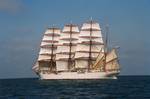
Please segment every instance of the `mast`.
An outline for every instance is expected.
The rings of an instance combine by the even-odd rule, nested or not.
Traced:
[[[106,34],[105,47],[105,69],[103,70],[108,71],[118,71],[120,68],[118,57],[116,50],[116,48],[111,49],[113,50],[107,51],[109,50],[108,47],[108,42],[109,44],[108,39],[109,30],[109,26],[110,25],[106,24]]]
[[[52,36],[52,44],[51,57],[50,66],[51,72],[52,70],[55,66],[53,66],[54,64],[53,55],[54,45],[53,40],[54,42],[54,33],[55,29],[53,27],[52,29],[52,33],[53,31]]]
[[[91,65],[96,61],[96,59],[98,56],[101,50],[101,53],[104,53],[104,45],[102,37],[101,29],[98,22],[96,22],[92,20],[87,22],[86,22],[82,25],[80,33],[78,42],[76,51],[75,56],[75,68],[79,69],[80,70],[90,71],[92,69]]]
[[[70,38],[69,42],[70,40],[69,49],[69,54],[68,65],[68,69],[70,72],[70,66],[72,63],[71,54],[72,42],[72,24],[70,24]]]
[[[105,31],[106,35],[105,33],[105,39],[104,52],[104,58],[105,56],[104,61],[104,71],[106,71],[106,62],[107,64],[106,59],[108,51],[108,30],[109,28],[107,24],[106,26],[106,33]]]
[[[116,49],[115,48],[110,51],[108,51],[108,24],[105,31],[105,37],[104,50],[104,54],[101,54],[101,52],[97,58],[96,62],[94,63],[93,67],[95,70],[106,71],[104,72],[109,71],[119,71],[120,68],[118,60],[118,56],[116,52]]]
[[[39,66],[40,70],[44,71],[49,72],[55,69],[54,66],[55,68],[55,57],[56,53],[57,45],[59,39],[60,33],[60,29],[56,27],[51,27],[53,28],[48,28],[45,32],[41,43],[39,55],[38,60],[37,59]]]
[[[90,25],[90,42],[89,51],[89,55],[88,68],[88,72],[90,70],[90,66],[92,62],[91,59],[91,52],[92,40],[91,38],[92,34],[92,20],[91,18]]]

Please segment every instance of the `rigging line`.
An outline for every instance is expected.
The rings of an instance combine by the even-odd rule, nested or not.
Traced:
[[[98,58],[100,54],[101,54],[102,48],[101,48],[97,57]]]
[[[96,59],[100,56],[102,49],[101,47],[101,51],[100,49],[98,56],[97,55]],[[100,58],[102,59],[104,57]],[[97,62],[96,66],[98,64]],[[95,64],[94,63],[94,65],[95,65]],[[100,60],[100,61],[101,61],[101,60]]]

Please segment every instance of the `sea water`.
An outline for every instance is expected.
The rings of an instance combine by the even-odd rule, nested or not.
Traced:
[[[1,79],[0,82],[0,99],[150,99],[150,76],[118,76],[120,77],[116,80],[40,80],[37,78],[14,79]]]

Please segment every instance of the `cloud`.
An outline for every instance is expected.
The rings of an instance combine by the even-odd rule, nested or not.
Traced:
[[[6,12],[9,13],[15,13],[19,12],[22,8],[23,5],[22,4],[21,0],[0,0],[0,11]]]

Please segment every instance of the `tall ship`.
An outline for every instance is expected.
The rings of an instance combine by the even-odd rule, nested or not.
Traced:
[[[57,27],[52,27],[47,29],[45,32],[41,43],[40,50],[36,63],[33,67],[33,69],[38,76],[42,79],[117,79],[117,75],[121,72],[120,71],[119,61],[117,53],[117,48],[111,48],[108,49],[107,43],[108,39],[107,36],[108,32],[104,33],[106,34],[105,39],[103,37],[101,28],[98,22],[91,20],[90,21],[83,23],[82,27],[79,29],[78,25],[73,24],[71,23],[64,26],[63,30]]]

